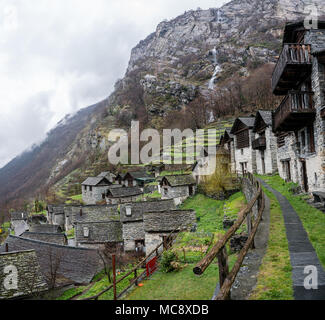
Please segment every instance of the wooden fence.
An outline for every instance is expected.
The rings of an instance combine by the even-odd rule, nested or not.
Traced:
[[[261,221],[265,206],[265,197],[260,183],[256,180],[252,174],[248,173],[243,175],[243,179],[248,179],[250,182],[257,190],[254,196],[248,205],[240,211],[238,219],[225,235],[207,254],[196,266],[192,271],[197,275],[202,275],[214,260],[217,256],[219,267],[219,276],[220,290],[215,300],[229,300],[231,288],[246,256],[250,248],[254,248],[254,239],[259,225]],[[229,240],[234,236],[236,232],[241,226],[246,219],[247,221],[247,225],[249,236],[247,241],[243,248],[240,252],[237,260],[232,270],[229,272],[228,258],[227,253],[226,246]],[[257,204],[258,213],[254,218],[253,209]]]
[[[162,256],[163,252],[168,250],[172,246],[174,238],[172,237],[182,231],[182,228],[179,227],[174,230],[149,254],[130,271],[117,280],[116,275],[116,262],[115,255],[112,255],[113,278],[113,282],[110,286],[94,296],[82,299],[80,300],[98,300],[100,296],[109,291],[113,290],[114,301],[120,298],[134,285],[138,285],[138,282],[142,280],[146,275],[147,270],[143,271],[144,272],[139,273],[139,269],[143,269],[143,268],[149,261],[155,257],[158,259]],[[134,278],[132,279],[127,287],[123,289],[123,291],[117,294],[117,285],[121,282],[127,278],[134,273]],[[163,250],[159,249],[163,248]]]

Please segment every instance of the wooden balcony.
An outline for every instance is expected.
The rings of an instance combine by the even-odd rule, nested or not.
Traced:
[[[280,132],[295,131],[300,129],[304,127],[313,122],[315,118],[316,112],[314,108],[313,97],[313,92],[294,91],[290,91],[288,95],[284,98],[280,105],[274,113],[273,124],[275,132]]]
[[[306,44],[285,44],[283,48],[272,76],[272,90],[275,95],[286,95],[288,91],[294,89],[311,73],[312,67],[311,46]]]
[[[254,150],[265,150],[266,148],[266,138],[264,137],[261,137],[257,138],[257,139],[253,141],[252,146]]]

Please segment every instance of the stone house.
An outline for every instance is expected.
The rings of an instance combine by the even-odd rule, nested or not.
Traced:
[[[138,187],[124,187],[122,188],[108,188],[108,190],[106,196],[106,200],[107,204],[119,204],[133,202],[137,201],[138,197],[143,194],[143,191]]]
[[[149,183],[154,182],[155,180],[154,176],[153,176],[149,174],[145,171],[137,171],[133,172],[127,172],[124,176],[123,180],[123,184],[127,187],[135,187],[137,186],[141,188],[144,188],[145,185]]]
[[[233,133],[232,135],[230,129],[226,129],[224,133],[221,137],[220,141],[220,145],[223,149],[224,148],[230,152],[230,158],[231,170],[232,172],[236,172],[235,150],[234,137]]]
[[[235,153],[236,171],[239,174],[243,174],[248,172],[252,173],[256,173],[256,151],[253,149],[252,144],[255,136],[253,132],[253,129],[255,121],[255,117],[241,117],[236,119],[231,130],[231,132],[234,136]]]
[[[273,131],[272,111],[258,111],[255,118],[255,122],[253,130],[255,134],[255,139],[252,144],[255,151],[256,149],[256,173],[262,175],[269,174],[273,174],[277,173],[278,169],[277,162],[277,154],[276,150],[277,144],[277,139],[274,134]]]
[[[21,235],[22,238],[37,240],[50,243],[61,245],[67,245],[68,243],[68,241],[66,235],[63,233],[53,233],[35,232],[26,232]]]
[[[0,253],[0,299],[24,299],[33,297],[48,290],[48,286],[41,272],[37,256],[34,250],[27,250],[25,251],[17,251]],[[16,285],[10,281],[8,285],[10,287],[6,287],[5,283],[7,283],[6,278],[14,273],[17,272],[18,280]]]
[[[108,190],[108,187],[112,185],[113,183],[108,180],[107,178],[103,177],[88,177],[82,184],[82,199],[85,205],[94,205],[105,200],[105,196]]]
[[[148,212],[144,213],[144,226],[145,234],[146,254],[148,255],[173,232],[177,232],[186,230],[190,230],[192,226],[196,223],[196,212],[192,210],[165,210],[167,211],[153,212]],[[160,250],[164,249],[161,246]]]
[[[325,190],[325,142],[324,137],[325,119],[325,103],[324,99],[325,85],[325,21],[318,21],[318,29],[305,29],[303,20],[295,23],[288,23],[284,29],[283,47],[272,77],[272,90],[275,95],[284,96],[283,100],[273,114],[274,130],[278,140],[278,146],[277,151],[280,177],[298,183],[305,192],[313,192]]]
[[[122,233],[122,225],[120,221],[120,217],[117,205],[109,206],[88,206],[80,208],[78,214],[78,207],[73,217],[75,228],[75,244],[80,247],[97,248],[102,244],[107,243],[111,243],[115,244],[123,242]]]
[[[24,212],[12,212],[11,214],[10,212],[11,224],[11,228],[15,233],[15,235],[19,236],[24,233],[24,232],[29,230],[28,217],[28,213]]]
[[[195,195],[196,191],[196,182],[191,173],[186,175],[179,175],[167,176],[163,177],[160,183],[160,190],[163,200],[168,199],[174,199],[176,205],[179,205],[189,197]]]
[[[144,202],[140,202],[124,204],[120,206],[120,211],[121,221],[123,224],[123,230],[124,250],[128,252],[129,251],[134,251],[139,247],[141,251],[145,249],[146,244],[145,243],[144,218],[144,213],[146,212],[163,211],[168,210],[175,209],[175,204],[173,200],[169,200],[151,201]]]

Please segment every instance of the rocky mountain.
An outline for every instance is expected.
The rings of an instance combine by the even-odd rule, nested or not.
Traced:
[[[60,124],[48,134],[47,139],[40,145],[16,158],[0,170],[0,206],[9,206],[20,198],[19,203],[52,185],[60,186],[66,183],[77,183],[87,174],[94,174],[106,164],[106,152],[108,145],[106,138],[108,131],[115,127],[128,128],[132,119],[140,119],[144,126],[162,128],[180,112],[186,110],[200,96],[204,98],[196,104],[194,108],[201,108],[202,102],[215,99],[218,94],[227,91],[232,92],[233,86],[241,81],[251,83],[249,88],[241,87],[238,93],[243,105],[252,105],[251,109],[259,107],[259,101],[252,102],[251,92],[261,90],[253,88],[258,81],[249,80],[253,75],[257,78],[266,71],[258,71],[261,67],[274,63],[281,47],[282,30],[286,21],[302,19],[306,6],[311,2],[317,5],[320,14],[325,13],[324,0],[234,0],[217,9],[201,10],[191,10],[172,20],[160,22],[155,31],[133,49],[125,76],[116,83],[114,91],[107,100],[84,110]],[[72,174],[73,179],[67,179]]]

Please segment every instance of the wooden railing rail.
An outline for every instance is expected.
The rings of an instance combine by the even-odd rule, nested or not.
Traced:
[[[252,174],[247,173],[243,175],[243,179],[248,179],[252,185],[256,188],[257,191],[250,203],[243,209],[239,212],[239,217],[232,227],[228,231],[196,266],[192,271],[197,275],[202,275],[214,260],[217,256],[219,265],[219,273],[220,291],[217,297],[218,300],[222,300],[229,299],[231,287],[239,271],[245,257],[250,248],[254,247],[254,239],[265,208],[265,203],[264,194],[260,183],[256,180]],[[247,221],[249,237],[244,247],[240,253],[236,263],[230,273],[229,272],[227,252],[226,245],[243,223],[246,217]],[[256,204],[258,208],[258,215],[253,226],[252,222],[252,216],[251,212]]]

